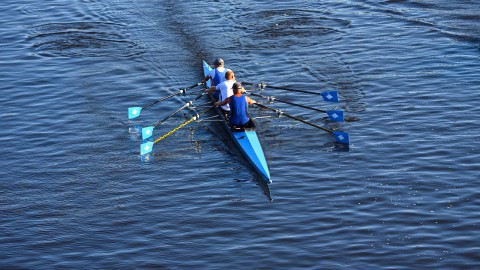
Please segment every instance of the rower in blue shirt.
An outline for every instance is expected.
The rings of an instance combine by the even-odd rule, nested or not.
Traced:
[[[210,88],[208,92],[215,92],[214,94],[217,99],[218,99],[219,95],[219,93],[216,88],[219,84],[226,80],[225,75],[225,74],[229,69],[225,68],[224,65],[224,60],[221,58],[217,58],[214,62],[214,69],[211,70],[208,75],[204,76],[206,77],[202,80],[202,83],[204,83],[210,79],[212,80],[211,88]]]
[[[245,91],[240,82],[235,82],[232,87],[234,95],[229,97],[221,102],[216,102],[215,106],[222,106],[228,104],[230,105],[229,121],[231,126],[240,127],[244,127],[250,121],[250,117],[248,113],[248,104],[252,104],[256,103],[256,101],[247,96],[243,95]]]

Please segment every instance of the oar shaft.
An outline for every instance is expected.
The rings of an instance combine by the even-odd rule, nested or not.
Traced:
[[[203,84],[204,83],[199,82],[199,83],[194,84],[188,87],[181,89],[182,90],[188,90],[194,88]]]
[[[259,97],[273,101],[276,101],[294,106],[300,107],[306,109],[307,109],[324,113],[326,113],[326,111],[319,109],[303,105],[294,103],[292,102],[286,101],[279,99],[278,99],[274,97],[269,97],[253,93],[249,93],[253,96]]]
[[[294,89],[284,87],[270,86],[272,85],[263,84],[259,84],[247,82],[242,82],[242,84],[251,85],[255,86],[266,87],[274,89],[278,89],[283,90],[295,92],[306,93],[310,94],[321,95],[321,93],[314,92],[310,91]]]
[[[281,115],[283,115],[287,117],[303,123],[311,126],[325,131],[331,133],[333,133],[333,131],[322,127],[304,120],[292,115],[288,114],[284,112],[281,112]],[[275,112],[279,112],[279,110],[263,105],[264,104],[254,103],[261,108],[270,110]]]
[[[180,90],[170,95],[153,102],[149,104],[142,107],[142,109],[144,109],[158,103],[173,97],[177,95],[182,94],[186,91],[183,90]]]
[[[186,90],[188,90],[198,86],[202,85],[202,83],[197,83],[195,84],[185,88],[181,89],[178,91],[170,95],[160,99],[142,107],[142,109],[144,109],[160,102],[164,101],[177,95],[186,93]]]
[[[170,131],[164,135],[158,138],[153,142],[154,144],[157,143],[162,140],[171,135],[180,129],[184,127],[194,121],[199,119],[202,116],[206,114],[215,107],[213,106],[203,112],[194,116],[177,127]]]
[[[179,112],[189,106],[191,105],[188,103],[185,104],[181,107],[172,113],[168,116],[156,123],[154,127],[157,127],[163,123],[167,120],[172,117]]]
[[[184,109],[192,105],[193,101],[195,101],[203,97],[204,93],[202,93],[196,97],[191,101],[187,102],[181,107],[174,112],[170,114],[170,115],[163,119],[158,122],[155,126],[156,127],[160,125],[167,120],[172,117],[179,112]]]
[[[268,87],[274,89],[278,89],[287,91],[296,92],[306,93],[320,95],[320,93],[303,90],[293,89],[283,87],[279,87],[267,85],[266,87]]]

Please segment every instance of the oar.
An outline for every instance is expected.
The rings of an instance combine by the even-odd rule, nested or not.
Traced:
[[[148,142],[141,144],[140,149],[141,155],[144,155],[150,153],[153,149],[153,145],[158,142],[166,138],[185,126],[198,119],[202,116],[204,115],[214,108],[213,106],[211,107],[200,114],[198,114],[194,116],[177,127],[170,131],[164,135],[158,138],[152,142]]]
[[[154,128],[160,125],[173,116],[182,110],[192,105],[194,101],[198,100],[199,99],[204,96],[205,93],[203,93],[199,95],[192,100],[188,102],[187,102],[181,107],[171,114],[165,118],[161,120],[153,126],[150,126],[142,128],[142,139],[144,139],[144,140],[152,136]]]
[[[291,115],[279,110],[264,105],[262,104],[256,103],[254,104],[258,106],[261,108],[270,110],[275,112],[280,115],[283,115],[290,118],[303,123],[311,126],[325,131],[330,133],[334,135],[335,140],[340,143],[349,144],[349,137],[348,133],[344,132],[330,130],[309,122],[307,121]]]
[[[186,91],[195,87],[202,85],[202,83],[197,83],[195,84],[190,86],[186,88],[180,90],[166,97],[160,99],[142,107],[129,107],[128,110],[128,118],[131,119],[138,117],[140,114],[141,110],[146,108],[163,101],[173,97],[177,95],[186,93]]]
[[[324,101],[331,102],[337,102],[339,101],[338,96],[338,92],[336,91],[329,91],[318,93],[319,92],[314,92],[303,90],[294,89],[282,87],[268,85],[264,83],[257,84],[255,83],[246,82],[242,82],[242,84],[257,86],[263,89],[266,87],[274,89],[278,89],[283,90],[295,92],[305,93],[317,95],[321,95],[324,100]]]
[[[342,110],[331,110],[327,111],[295,103],[287,101],[282,100],[272,96],[265,96],[253,93],[250,93],[250,95],[266,99],[271,102],[276,101],[287,104],[307,109],[320,112],[325,113],[328,115],[330,120],[334,122],[343,122],[344,120],[344,114]]]

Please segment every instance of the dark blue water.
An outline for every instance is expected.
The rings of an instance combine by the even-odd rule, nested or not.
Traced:
[[[5,0],[0,11],[0,143],[1,153],[0,210],[0,269],[427,269],[480,269],[479,223],[480,185],[480,4],[476,1],[228,1],[159,1],[87,0],[61,1]],[[350,132],[350,148],[340,147],[327,132],[252,107],[271,172],[273,184],[266,188],[225,135],[221,125],[212,118],[186,127],[155,145],[153,155],[143,162],[139,154],[140,136],[133,127],[154,124],[197,95],[198,89],[143,110],[140,118],[127,120],[127,107],[145,105],[202,79],[201,59],[211,62],[221,56],[240,80],[314,91],[338,90],[342,102],[328,105],[315,96],[271,89],[265,90],[264,94],[323,109],[345,109],[348,122],[333,125],[321,114],[278,103],[271,105],[320,125]],[[182,123],[191,113],[186,110],[154,130],[157,138]],[[200,111],[207,100],[197,102]]]

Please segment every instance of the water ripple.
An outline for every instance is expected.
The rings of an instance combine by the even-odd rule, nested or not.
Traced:
[[[43,56],[56,57],[60,56],[65,57],[79,57],[83,56],[96,57],[108,56],[121,57],[130,57],[144,53],[142,49],[134,42],[128,39],[121,33],[125,27],[125,25],[113,23],[97,22],[72,22],[70,23],[51,23],[38,25],[33,27],[27,41],[33,43],[32,47],[36,54]]]
[[[355,0],[293,1],[286,0],[209,2],[99,0],[49,1],[48,5],[29,0],[7,1],[3,3],[0,84],[0,137],[2,178],[0,185],[0,268],[50,269],[55,268],[80,269],[208,268],[285,269],[479,269],[478,226],[480,150],[479,94],[478,5],[471,1],[359,1]],[[154,124],[195,96],[201,88],[145,109],[139,118],[127,120],[126,108],[145,105],[202,79],[201,58],[211,62],[218,57],[224,58],[239,80],[313,91],[338,90],[341,102],[328,104],[312,96],[267,88],[262,93],[320,109],[344,109],[349,121],[331,124],[325,116],[275,102],[273,106],[330,129],[349,131],[352,140],[349,148],[333,142],[332,134],[251,106],[249,111],[257,119],[258,131],[270,168],[273,184],[266,186],[227,137],[221,124],[212,120],[194,123],[155,145],[153,154],[143,160],[139,154],[139,127]],[[158,127],[153,135],[160,136],[181,124],[192,112],[185,111]]]

